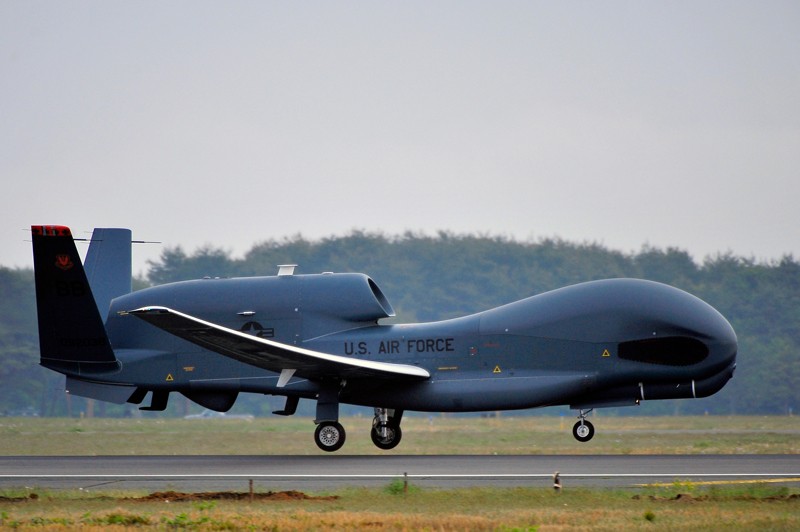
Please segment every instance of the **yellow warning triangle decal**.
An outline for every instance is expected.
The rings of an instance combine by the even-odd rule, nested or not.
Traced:
[[[611,356],[609,351],[607,350],[609,349],[605,349],[602,354],[602,357],[609,357]]]
[[[496,373],[501,373],[501,369],[500,369],[499,365],[496,365],[493,371],[493,373],[498,374]]]
[[[167,383],[168,382],[172,382],[174,379],[172,375],[170,374],[168,374],[166,378]]]

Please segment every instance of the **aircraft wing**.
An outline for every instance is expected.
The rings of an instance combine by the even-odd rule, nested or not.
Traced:
[[[267,370],[281,373],[289,378],[293,375],[314,380],[330,377],[341,378],[365,378],[399,380],[423,380],[430,377],[429,371],[417,366],[364,360],[315,351],[272,341],[222,326],[164,307],[153,306],[126,312],[172,334],[209,350],[248,364]]]

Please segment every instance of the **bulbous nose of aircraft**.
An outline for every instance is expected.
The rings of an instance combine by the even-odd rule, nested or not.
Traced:
[[[697,380],[692,383],[694,397],[707,397],[719,391],[733,375],[736,365],[736,360],[738,349],[738,341],[735,331],[726,318],[713,307],[698,299],[696,305],[692,305],[687,311],[685,325],[693,332],[693,336],[701,341],[707,351],[707,356],[698,369]]]
[[[728,360],[734,362],[738,348],[738,340],[733,328],[727,320],[720,315],[721,321],[718,332],[713,338],[713,343],[721,347],[722,355]]]
[[[709,351],[709,360],[711,364],[724,370],[730,368],[731,375],[735,368],[738,349],[738,340],[735,331],[729,322],[718,312],[712,308],[714,315],[709,317],[710,325],[705,331],[708,336],[704,341]]]
[[[732,326],[722,314],[709,304],[698,298],[684,293],[680,295],[676,308],[680,314],[680,319],[676,322],[691,335],[701,341],[708,351],[706,365],[710,371],[720,371],[735,364],[738,348],[738,339]]]
[[[668,336],[691,338],[698,346],[702,345],[703,356],[698,359],[703,361],[698,368],[704,374],[718,373],[734,366],[738,349],[738,340],[733,327],[723,315],[711,305],[699,298],[675,288],[662,285],[654,288],[664,295],[659,304],[659,316],[664,320],[657,329],[662,329],[657,336],[662,336],[662,330]],[[654,321],[659,321],[657,317]]]

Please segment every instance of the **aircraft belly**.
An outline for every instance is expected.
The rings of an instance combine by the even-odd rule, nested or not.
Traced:
[[[459,378],[437,379],[409,386],[397,387],[368,388],[363,390],[351,389],[346,392],[345,402],[372,405],[379,404],[394,408],[419,411],[439,411],[460,412],[490,410],[509,410],[568,403],[571,399],[593,389],[595,376],[580,374],[526,374],[518,371],[514,376],[486,376],[482,373],[462,374]]]

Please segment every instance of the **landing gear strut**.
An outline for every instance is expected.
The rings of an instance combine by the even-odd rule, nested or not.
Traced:
[[[327,452],[333,452],[338,450],[344,445],[346,436],[344,428],[338,421],[339,417],[339,392],[346,385],[346,381],[324,381],[321,385],[317,398],[315,422],[317,426],[315,433],[315,442],[320,449]]]
[[[342,425],[337,422],[327,421],[318,424],[315,433],[315,442],[320,449],[324,451],[331,452],[337,451],[344,445],[346,437],[345,431]]]
[[[384,408],[375,408],[375,415],[370,433],[373,443],[379,448],[385,450],[392,449],[398,445],[402,437],[402,432],[400,428],[400,421],[403,411],[395,411]]]
[[[585,411],[581,409],[579,411],[579,421],[573,426],[573,434],[576,439],[581,442],[588,442],[594,435],[595,430],[592,424],[584,418],[594,409],[590,409]]]

